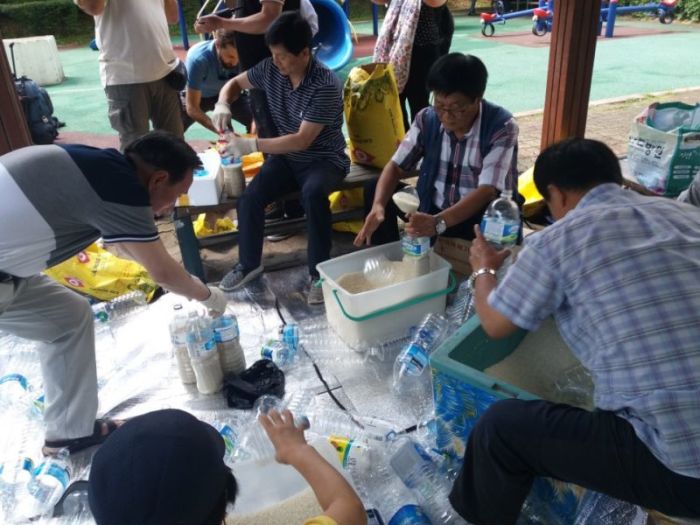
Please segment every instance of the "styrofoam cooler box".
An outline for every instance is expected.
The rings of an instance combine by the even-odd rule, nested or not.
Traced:
[[[329,324],[349,347],[360,350],[370,346],[406,336],[411,326],[417,325],[427,313],[444,313],[446,296],[454,287],[454,278],[450,274],[451,266],[445,259],[430,251],[430,272],[419,277],[374,290],[353,294],[349,293],[339,286],[336,280],[346,273],[363,271],[365,259],[382,254],[394,262],[403,258],[400,241],[358,251],[320,263],[316,266],[322,279],[322,290]]]
[[[223,173],[220,156],[215,150],[210,149],[202,153],[198,153],[203,165],[203,170],[195,170],[192,184],[188,192],[189,201],[190,205],[199,206],[215,205],[219,203],[222,194],[223,186]]]

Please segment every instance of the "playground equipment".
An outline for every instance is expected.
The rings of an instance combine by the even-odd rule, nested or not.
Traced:
[[[351,28],[346,13],[335,0],[310,0],[318,17],[319,30],[315,36],[312,45],[316,57],[329,68],[335,71],[345,66],[353,56],[353,45],[351,37]],[[213,13],[228,18],[234,15],[236,9],[219,9],[224,6],[223,0],[218,0],[215,4]],[[186,28],[181,23],[181,30],[183,34],[183,43],[186,49],[190,48],[186,36]],[[210,0],[205,0],[202,5],[197,17],[203,16]],[[184,17],[181,13],[180,20],[182,21]],[[181,0],[177,3],[181,6]]]
[[[492,36],[496,30],[494,24],[499,23],[504,24],[508,19],[532,15],[532,33],[537,36],[543,36],[552,30],[552,25],[554,9],[554,0],[539,0],[537,8],[504,14],[502,0],[498,0],[492,3],[494,9],[494,13],[485,13],[481,14],[482,36]],[[601,9],[599,34],[603,23],[607,23],[605,37],[613,37],[615,21],[618,13],[629,13],[650,12],[657,16],[661,24],[670,24],[675,17],[675,8],[680,0],[663,0],[642,5],[628,6],[618,6],[619,0],[611,0],[605,3]]]
[[[494,10],[492,13],[482,13],[480,17],[481,19],[481,32],[483,36],[490,37],[495,33],[495,24],[505,24],[507,20],[515,18],[534,16],[536,11],[542,11],[541,15],[544,16],[547,11],[553,11],[553,0],[539,0],[537,8],[508,13],[504,13],[504,8],[502,0],[498,0],[492,3]],[[535,31],[534,20],[533,23],[533,33],[537,34]]]
[[[617,14],[648,12],[652,13],[658,18],[660,23],[664,24],[668,24],[672,23],[675,17],[675,9],[680,0],[663,0],[660,2],[655,2],[642,5],[632,6],[618,6],[618,0],[610,0],[601,10],[601,28],[604,21],[606,24],[605,38],[612,38],[614,35],[614,28]]]
[[[335,0],[310,0],[318,16],[319,31],[314,38],[313,45],[316,52],[316,57],[329,68],[335,71],[345,66],[353,56],[353,45],[351,37],[351,31],[347,16],[344,11]]]

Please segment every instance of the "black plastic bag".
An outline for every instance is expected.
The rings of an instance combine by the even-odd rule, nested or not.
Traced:
[[[285,388],[285,375],[271,360],[263,359],[256,362],[240,374],[230,374],[225,377],[223,391],[229,407],[241,409],[250,409],[258,398],[264,395],[272,395],[280,398],[284,398]]]

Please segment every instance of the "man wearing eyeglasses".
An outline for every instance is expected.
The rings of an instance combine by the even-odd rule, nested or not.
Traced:
[[[214,109],[218,98],[219,92],[228,81],[240,73],[238,53],[234,31],[217,30],[214,40],[205,41],[191,48],[188,52],[185,64],[188,72],[187,86],[184,95],[184,107],[183,122],[185,130],[191,126],[195,121],[213,132],[219,134],[207,112]],[[234,120],[240,123],[245,127],[247,132],[251,131],[252,114],[249,105],[249,98],[246,92],[229,105],[229,110]]]
[[[397,217],[401,213],[390,198],[402,185],[399,181],[422,161],[417,186],[420,202],[419,211],[407,217],[407,233],[416,236],[442,235],[470,240],[474,238],[473,226],[479,223],[488,204],[504,190],[515,191],[517,184],[517,147],[518,127],[510,112],[483,99],[488,73],[482,61],[476,56],[452,53],[437,59],[428,76],[427,85],[433,96],[433,105],[418,113],[406,136],[378,179],[367,184],[365,191],[366,218],[363,227],[354,240],[355,245],[370,244],[376,245],[399,240]]]

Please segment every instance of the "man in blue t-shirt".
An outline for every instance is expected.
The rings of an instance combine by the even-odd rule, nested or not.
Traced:
[[[261,262],[265,206],[291,192],[300,191],[302,204],[306,213],[308,234],[308,265],[312,283],[307,300],[310,305],[324,301],[317,285],[319,276],[315,265],[329,259],[332,240],[331,219],[328,197],[349,171],[349,160],[345,152],[345,141],[342,131],[343,115],[342,88],[336,75],[311,55],[311,28],[297,11],[280,15],[265,34],[272,56],[230,81],[222,90],[212,119],[217,129],[226,129],[230,116],[225,109],[231,100],[236,100],[243,89],[257,88],[266,92],[268,108],[280,136],[273,138],[256,138],[232,137],[226,149],[235,157],[258,151],[265,153],[267,157],[260,172],[246,189],[238,203],[239,234],[239,262],[221,281],[220,288],[228,292],[238,289],[263,271]]]
[[[191,48],[187,54],[186,63],[188,74],[187,86],[184,95],[183,105],[184,109],[183,116],[185,130],[196,121],[209,130],[219,133],[205,112],[213,110],[218,98],[219,91],[230,80],[240,73],[239,66],[239,59],[234,32],[221,30],[216,33],[214,40],[203,42]],[[251,131],[252,114],[248,95],[244,94],[235,101],[230,104],[230,110],[234,119],[244,125],[247,132]]]

